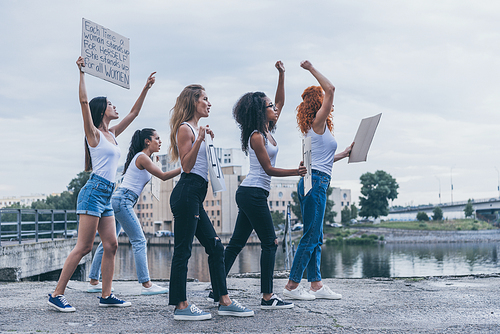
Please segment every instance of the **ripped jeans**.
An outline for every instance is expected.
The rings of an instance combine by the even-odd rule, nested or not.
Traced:
[[[203,207],[203,202],[206,195],[208,183],[199,175],[192,173],[182,173],[179,181],[172,191],[170,198],[170,205],[174,218],[174,251],[171,268],[169,294],[169,305],[176,305],[183,301],[187,301],[186,290],[188,262],[191,255],[193,239],[195,235],[208,255],[209,272],[215,300],[219,300],[220,296],[228,294],[227,290],[224,259],[224,247],[216,233],[210,220]]]

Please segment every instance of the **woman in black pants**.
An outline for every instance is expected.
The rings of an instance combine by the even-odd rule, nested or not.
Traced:
[[[301,163],[297,169],[283,169],[274,167],[278,150],[277,143],[271,134],[274,130],[285,100],[284,85],[284,66],[280,60],[275,65],[279,73],[278,85],[275,97],[275,104],[262,92],[251,92],[242,96],[233,108],[233,115],[241,130],[241,143],[243,151],[250,156],[250,171],[236,192],[236,200],[239,210],[233,234],[224,254],[226,274],[230,271],[235,259],[245,245],[251,233],[255,230],[261,242],[261,291],[263,295],[261,302],[261,309],[272,309],[291,308],[295,305],[283,301],[273,293],[273,275],[276,249],[278,244],[273,223],[267,202],[271,184],[271,176],[283,177],[288,176],[304,176],[307,170]]]
[[[193,304],[189,305],[187,301],[186,289],[188,262],[191,255],[193,239],[195,235],[208,255],[209,269],[214,295],[219,302],[218,315],[253,316],[255,312],[244,307],[235,300],[230,299],[227,291],[224,261],[224,248],[212,225],[210,220],[203,207],[203,203],[207,191],[208,179],[208,164],[204,139],[206,134],[214,136],[209,126],[198,125],[198,121],[204,117],[208,117],[211,105],[204,89],[201,85],[189,85],[181,92],[172,111],[172,116],[170,122],[170,152],[173,160],[181,159],[181,178],[173,190],[170,199],[170,204],[174,219],[174,252],[171,269],[170,283],[169,304],[176,306],[174,313],[174,320],[202,320],[211,318],[211,314],[200,310]]]

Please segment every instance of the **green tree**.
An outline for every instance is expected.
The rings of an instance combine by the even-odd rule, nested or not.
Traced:
[[[388,200],[393,200],[397,198],[398,194],[397,190],[399,186],[396,181],[391,175],[384,171],[379,170],[374,173],[366,173],[360,176],[360,180],[362,185],[361,192],[362,196],[359,197],[360,201],[359,203],[361,207],[359,214],[360,216],[367,217],[371,216],[375,218],[388,215],[389,211],[388,207],[389,205]]]
[[[328,186],[327,191],[327,197],[325,210],[324,221],[325,225],[328,222],[332,223],[334,222],[334,218],[337,216],[337,212],[333,211],[334,201],[329,198],[333,191],[333,187]]]
[[[428,217],[427,213],[423,212],[418,212],[416,217],[418,221],[429,221],[429,215]]]
[[[351,211],[347,205],[341,212],[341,222],[344,223],[348,223],[350,221],[351,217]]]
[[[291,210],[300,222],[302,222],[302,214],[298,197],[298,194],[295,190],[293,193],[292,191],[291,198],[292,196]]]
[[[472,201],[473,200],[469,199],[464,209],[465,217],[470,217],[472,216],[474,211]]]
[[[350,214],[351,212],[350,218],[352,219],[356,219],[358,216],[358,209],[355,204],[356,203],[352,203],[350,207]]]
[[[276,227],[280,227],[278,226],[285,223],[285,216],[282,212],[278,211],[271,211],[271,216],[273,221],[273,225]]]
[[[443,212],[441,208],[439,207],[435,207],[433,210],[433,217],[432,215],[433,220],[437,220],[436,221],[444,219],[443,218]]]
[[[325,210],[324,223],[331,222],[333,223],[336,216],[337,212],[333,211],[334,201],[329,198],[333,191],[332,187],[328,186],[327,191],[327,198]],[[299,201],[297,192],[295,191],[291,193],[292,200],[291,209],[294,214],[300,222],[303,222],[302,218],[302,214]]]

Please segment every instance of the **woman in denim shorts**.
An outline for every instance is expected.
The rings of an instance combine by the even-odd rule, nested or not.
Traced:
[[[317,298],[332,299],[340,299],[341,295],[331,291],[329,287],[322,284],[320,271],[321,251],[321,246],[323,242],[323,225],[327,196],[327,189],[330,183],[330,176],[332,171],[333,163],[349,156],[351,150],[354,143],[339,154],[335,154],[337,144],[332,133],[333,127],[332,123],[333,101],[335,88],[330,81],[314,68],[308,60],[301,62],[301,67],[310,72],[317,80],[322,87],[314,86],[308,87],[302,95],[303,102],[297,107],[297,119],[301,132],[307,137],[311,137],[312,149],[311,148],[312,188],[304,195],[304,182],[303,177],[298,183],[298,193],[303,221],[303,234],[295,254],[288,282],[283,290],[283,295],[293,299],[312,300]],[[299,288],[299,284],[307,267],[307,278],[311,285],[309,291]]]
[[[211,105],[202,85],[188,85],[180,94],[172,111],[170,122],[170,152],[173,160],[181,159],[181,177],[171,193],[170,205],[174,218],[174,252],[171,267],[169,299],[169,305],[175,305],[174,320],[203,320],[212,318],[210,313],[202,311],[193,304],[188,304],[186,288],[188,264],[191,254],[193,239],[196,236],[208,255],[209,272],[215,300],[219,302],[218,314],[234,316],[253,316],[254,312],[246,308],[228,296],[224,263],[224,247],[203,207],[208,185],[208,162],[206,153],[205,136],[207,134],[213,137],[213,133],[209,126],[198,125],[198,121],[202,118],[208,117]]]
[[[236,202],[238,206],[238,214],[233,233],[224,254],[226,275],[228,274],[236,258],[246,244],[249,237],[254,229],[259,238],[261,245],[260,265],[261,269],[261,309],[285,309],[294,307],[293,303],[286,302],[273,293],[273,277],[276,251],[278,243],[272,219],[267,200],[271,186],[271,177],[304,176],[307,170],[302,163],[295,169],[283,169],[274,167],[279,147],[271,134],[274,130],[285,101],[284,82],[284,64],[279,60],[275,65],[279,73],[278,84],[275,97],[275,104],[263,92],[251,92],[242,96],[235,105],[233,109],[233,115],[241,131],[241,143],[242,149],[250,158],[250,171],[236,192]]]
[[[168,288],[164,288],[152,283],[149,276],[147,257],[147,242],[140,223],[133,209],[144,187],[151,178],[151,174],[164,181],[172,178],[180,174],[180,168],[170,171],[164,172],[151,161],[151,155],[160,150],[161,140],[155,129],[146,128],[135,132],[132,138],[123,172],[124,177],[121,185],[112,196],[111,202],[116,219],[116,234],[123,228],[131,243],[134,254],[135,264],[138,280],[142,285],[141,295],[151,295],[168,293]],[[89,275],[90,280],[88,292],[99,292],[99,281],[103,251],[103,243],[101,242],[95,252]]]
[[[57,310],[64,312],[72,312],[76,309],[69,305],[64,295],[67,284],[82,258],[91,251],[97,230],[102,240],[104,249],[102,271],[103,282],[102,287],[102,294],[99,305],[105,307],[112,306],[117,307],[130,306],[130,302],[121,301],[110,292],[114,269],[114,259],[117,247],[117,240],[115,234],[115,225],[113,209],[111,205],[111,197],[115,186],[114,182],[120,153],[115,137],[122,133],[138,115],[148,91],[155,82],[154,73],[149,76],[145,86],[129,114],[124,117],[122,121],[113,127],[109,127],[110,120],[119,119],[116,109],[106,97],[97,97],[88,102],[83,69],[85,65],[83,57],[79,57],[76,63],[80,71],[79,90],[79,96],[84,124],[86,156],[85,163],[85,171],[93,171],[88,181],[79,193],[77,203],[77,213],[79,217],[78,237],[76,245],[67,258],[62,269],[58,283],[54,292],[50,294],[48,304]]]

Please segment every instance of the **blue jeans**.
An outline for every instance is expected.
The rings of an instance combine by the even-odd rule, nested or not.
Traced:
[[[110,201],[115,187],[115,183],[93,173],[92,173],[86,183],[81,189],[77,198],[77,214],[81,214],[90,215],[98,217],[102,217],[113,216],[113,210]]]
[[[139,221],[133,209],[139,197],[132,191],[123,187],[119,187],[113,195],[111,199],[111,203],[115,214],[116,227],[117,236],[122,228],[128,236],[133,249],[134,256],[137,275],[139,283],[144,283],[150,281],[149,273],[147,265],[147,242]],[[100,243],[95,252],[90,271],[89,278],[98,280],[100,276],[101,262],[102,261],[103,249],[102,243]]]
[[[298,186],[298,195],[301,208],[303,224],[303,235],[299,243],[293,262],[289,279],[297,283],[300,283],[305,269],[307,268],[307,278],[309,282],[321,281],[320,265],[321,263],[321,246],[323,243],[323,225],[327,196],[327,191],[330,181],[330,175],[316,170],[312,170],[312,187],[307,194],[304,194],[303,178],[300,179]]]
[[[228,274],[237,256],[246,244],[249,237],[253,230],[255,230],[261,242],[261,255],[260,259],[261,275],[261,293],[273,293],[273,275],[277,245],[275,244],[276,236],[272,219],[267,201],[268,192],[261,188],[240,186],[236,193],[236,200],[239,210],[233,234],[225,250],[224,256],[226,276]]]

